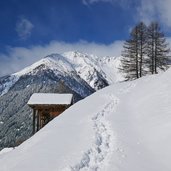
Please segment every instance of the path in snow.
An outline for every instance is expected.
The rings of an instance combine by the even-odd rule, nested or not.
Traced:
[[[116,108],[117,104],[119,103],[119,99],[113,95],[111,96],[106,95],[106,99],[110,99],[110,102],[104,105],[104,107],[97,113],[95,115],[92,119],[94,127],[95,137],[94,143],[91,148],[84,153],[81,159],[76,165],[72,166],[69,170],[74,171],[103,171],[107,170],[107,167],[110,161],[111,156],[113,151],[118,148],[117,147],[116,142],[116,138],[112,130],[109,122],[105,119],[105,115],[107,115],[113,113]],[[127,86],[119,90],[117,94],[123,94],[127,93],[133,88],[137,85],[136,84],[131,82],[132,83],[125,85]]]
[[[110,155],[112,152],[114,148],[114,138],[112,130],[108,121],[105,120],[105,115],[106,115],[113,112],[118,102],[119,101],[115,98],[108,103],[107,103],[101,111],[97,113],[96,114],[92,119],[94,127],[95,137],[94,143],[91,148],[84,153],[80,161],[75,165],[69,168],[71,169],[68,170],[75,171],[96,171],[104,169],[107,166],[110,159]]]

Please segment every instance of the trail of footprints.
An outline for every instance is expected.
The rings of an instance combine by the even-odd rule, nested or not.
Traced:
[[[111,102],[106,105],[105,106],[102,111],[101,111],[95,115],[92,119],[94,125],[95,137],[94,143],[91,148],[84,153],[80,161],[75,165],[71,167],[71,171],[96,171],[101,170],[102,167],[106,164],[107,164],[113,149],[114,144],[113,139],[113,133],[109,123],[105,120],[105,115],[110,112],[113,111],[117,103],[117,101],[116,99],[112,99]]]

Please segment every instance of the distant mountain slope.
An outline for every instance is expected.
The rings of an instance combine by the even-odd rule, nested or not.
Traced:
[[[124,81],[125,79],[123,75],[120,71],[119,68],[120,68],[121,62],[122,57],[113,57],[105,56],[107,57],[98,58],[98,63],[101,69],[105,74],[107,81],[108,79],[109,84],[111,84]]]
[[[171,68],[167,72],[160,74],[141,78],[134,81],[121,83],[109,86],[78,102],[68,109],[61,115],[52,121],[32,137],[18,147],[13,150],[0,153],[0,167],[2,171],[51,171],[55,170],[60,171],[144,171],[171,171],[171,165],[170,161],[171,155],[171,104],[171,89]]]
[[[104,87],[106,86],[103,86],[108,84],[108,80],[106,79],[106,75],[101,68],[98,61],[99,60],[97,56],[90,55],[86,54],[84,54],[77,52],[68,52],[61,54],[68,59],[67,60],[71,63],[73,67],[76,71],[79,76],[87,82],[90,86],[96,90],[100,89]]]
[[[122,74],[119,70],[121,62],[121,58],[123,57],[108,57],[110,56],[102,57],[98,57],[94,55],[83,54],[78,52],[74,52],[70,51],[72,52],[68,52],[61,54],[64,56],[65,56],[75,69],[80,76],[82,78],[90,85],[97,90],[98,89],[99,89],[97,85],[98,85],[98,80],[102,80],[105,78],[109,84],[112,84],[118,82],[124,81],[124,78]]]
[[[1,96],[7,93],[12,86],[16,83],[19,77],[15,75],[10,75],[2,77],[0,79],[0,96]]]

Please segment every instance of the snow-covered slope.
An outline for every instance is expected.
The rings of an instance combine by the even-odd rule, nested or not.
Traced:
[[[170,116],[171,108],[171,69],[159,75],[146,77],[135,81],[115,84],[99,91],[72,106],[61,115],[52,121],[32,137],[21,145],[10,152],[0,154],[0,169],[3,171],[58,171],[118,171],[171,171],[171,166],[170,162],[171,154],[171,114]]]

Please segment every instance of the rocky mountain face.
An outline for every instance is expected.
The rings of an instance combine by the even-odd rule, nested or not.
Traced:
[[[94,92],[99,89],[103,88],[109,84],[107,77],[99,64],[97,58],[76,52],[69,52],[61,55],[57,54],[53,54],[46,57],[19,72],[15,73],[11,75],[0,78],[0,149],[11,146],[15,146],[31,136],[32,128],[32,112],[27,103],[30,97],[34,93],[40,92],[55,93],[72,93],[74,96],[74,101],[76,102],[86,97]]]

